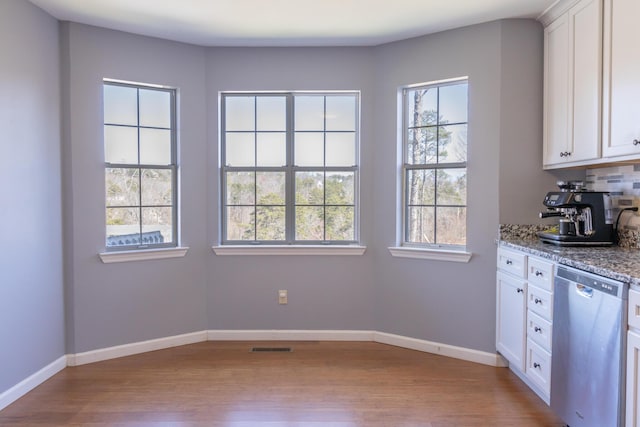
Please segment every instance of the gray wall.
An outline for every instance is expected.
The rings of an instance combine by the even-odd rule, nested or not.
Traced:
[[[123,344],[207,329],[207,317],[205,275],[210,252],[206,235],[208,194],[206,121],[207,117],[207,100],[205,96],[205,49],[197,47],[65,22],[62,26],[63,50],[63,84],[65,128],[65,156],[68,178],[65,182],[66,207],[73,220],[67,234],[68,262],[73,268],[67,279],[69,311],[73,319],[67,327],[69,345],[67,351],[76,353]],[[102,138],[102,78],[108,78],[178,87],[179,119],[179,150],[181,193],[182,244],[191,248],[184,258],[110,264],[103,264],[97,254],[104,250],[104,158]]]
[[[386,332],[491,352],[495,351],[495,263],[497,228],[503,218],[519,224],[528,221],[540,210],[540,201],[553,181],[552,177],[541,170],[542,28],[534,21],[516,20],[493,22],[386,45],[377,49],[376,103],[377,143],[375,153],[375,175],[374,228],[379,231],[375,240],[376,260],[375,329]],[[396,204],[391,203],[397,193],[398,162],[389,161],[397,157],[396,138],[396,111],[398,86],[460,76],[469,76],[468,220],[468,250],[474,254],[469,264],[392,258],[386,248],[397,243],[397,232],[394,226],[400,214]],[[514,193],[518,196],[516,205],[510,201]]]
[[[373,294],[372,257],[369,252],[362,256],[294,256],[290,257],[268,256],[212,256],[209,262],[208,296],[209,328],[217,329],[372,329]],[[212,184],[209,198],[211,217],[209,222],[211,243],[218,241],[217,226],[218,188],[219,174],[217,170],[218,127],[214,118],[218,116],[217,92],[227,90],[361,90],[361,235],[363,244],[370,244],[373,237],[372,218],[372,187],[370,183],[375,173],[372,163],[376,140],[372,119],[374,104],[372,48],[290,48],[276,49],[254,48],[219,48],[208,51],[208,80],[210,157],[209,180]],[[284,307],[277,304],[277,289],[288,289],[290,303]]]
[[[540,170],[541,98],[541,28],[533,21],[499,21],[372,48],[203,48],[71,23],[62,24],[63,183],[66,225],[67,351],[73,353],[207,329],[372,329],[486,351],[494,351],[495,296],[495,238],[499,221],[527,222],[552,178]],[[368,246],[365,256],[215,256],[209,247],[218,240],[217,104],[219,90],[299,90],[354,89],[362,92],[361,195],[362,243]],[[104,247],[104,216],[101,84],[104,77],[179,87],[182,243],[191,248],[185,258],[103,265],[97,255]],[[475,254],[468,264],[393,258],[386,248],[397,244],[397,90],[402,85],[468,75],[470,84],[469,171],[469,249]],[[289,290],[289,306],[278,306],[276,290]],[[511,197],[522,190],[526,206],[511,204]],[[516,174],[526,169],[526,178]]]
[[[0,232],[2,244],[0,253],[0,393],[64,355],[64,321],[62,245],[60,141],[60,104],[58,40],[58,22],[28,2],[20,0],[2,0],[0,5],[0,121],[3,161],[0,170]]]

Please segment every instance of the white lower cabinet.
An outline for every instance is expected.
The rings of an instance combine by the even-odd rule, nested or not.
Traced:
[[[549,402],[550,395],[551,345],[552,331],[554,263],[516,250],[499,247],[498,251],[497,288],[496,348],[509,363],[511,369],[531,387],[545,402]]]
[[[636,290],[630,289],[628,297],[628,323],[629,329],[627,333],[626,374],[626,427],[640,427],[640,292]]]

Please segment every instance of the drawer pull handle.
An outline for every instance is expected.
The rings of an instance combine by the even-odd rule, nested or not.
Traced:
[[[541,368],[541,365],[538,363],[534,363],[533,366],[535,368]]]
[[[535,329],[534,327],[535,332],[541,333],[542,329],[541,328],[536,326]]]
[[[521,288],[517,288],[517,293],[523,293],[523,289]]]
[[[506,265],[512,265],[513,263],[513,261],[508,259],[506,261]]]
[[[536,277],[542,276],[543,274],[542,272],[538,271],[536,271],[535,274]]]
[[[633,145],[635,146],[640,145],[640,140],[636,139],[633,140]]]
[[[536,305],[537,304],[541,304],[542,302],[542,300],[537,298],[536,297],[534,301]]]

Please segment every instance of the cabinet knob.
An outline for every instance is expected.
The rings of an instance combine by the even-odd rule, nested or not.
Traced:
[[[508,259],[506,261],[506,265],[512,265],[513,263],[513,261]]]
[[[535,332],[541,332],[541,328],[536,326],[534,329]]]
[[[536,303],[534,304],[538,304],[542,303],[542,300],[541,300],[537,298],[535,298],[534,302]]]
[[[523,293],[523,289],[521,288],[517,288],[517,293]]]
[[[535,368],[539,368],[542,366],[538,363],[534,363],[533,366]]]
[[[635,146],[640,145],[640,140],[636,139],[633,140],[633,145]]]
[[[536,277],[542,276],[543,274],[542,272],[538,271],[536,271],[535,274]]]

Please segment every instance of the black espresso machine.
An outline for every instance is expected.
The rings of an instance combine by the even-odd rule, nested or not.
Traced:
[[[558,225],[537,233],[542,242],[563,246],[608,246],[614,244],[614,235],[611,198],[608,192],[583,191],[581,182],[570,182],[558,181],[559,191],[548,192],[542,203],[547,207],[547,212],[540,212],[540,218],[559,217]]]

